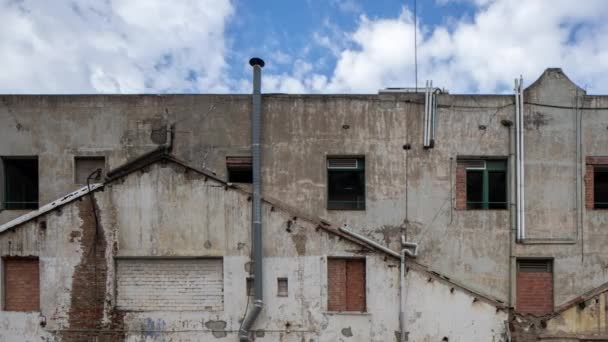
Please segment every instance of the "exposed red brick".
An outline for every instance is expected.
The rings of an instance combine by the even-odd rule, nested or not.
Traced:
[[[460,210],[464,210],[467,208],[466,201],[466,165],[458,162],[456,167],[456,171],[455,200],[455,209]]]
[[[586,164],[595,165],[608,165],[608,156],[587,156],[586,159]]]
[[[526,272],[518,271],[516,283],[516,308],[517,312],[538,315],[544,315],[553,311],[553,276],[552,272]]]
[[[346,311],[346,259],[333,259],[328,259],[328,311]]]
[[[353,311],[366,312],[366,292],[365,259],[346,259],[330,258],[328,261],[328,311]]]
[[[587,164],[586,167],[584,182],[585,190],[585,203],[586,209],[594,209],[594,168],[593,164]]]
[[[40,297],[39,274],[39,262],[38,258],[21,258],[12,257],[4,259],[5,302],[4,310],[9,311],[23,311],[27,312],[40,310]]]
[[[252,165],[252,157],[250,156],[227,156],[226,159],[226,164],[228,167],[245,168],[250,168]]]
[[[586,158],[585,181],[584,185],[585,189],[585,205],[586,209],[590,210],[594,209],[594,167],[602,165],[604,166],[608,166],[608,156],[587,156]]]
[[[71,303],[68,316],[69,328],[61,333],[62,341],[75,342],[96,340],[103,341],[113,341],[122,340],[123,336],[123,314],[112,309],[107,313],[110,318],[109,324],[103,322],[106,293],[106,285],[108,273],[108,262],[105,255],[108,245],[100,222],[97,229],[91,203],[91,198],[87,199],[78,203],[79,216],[83,222],[81,228],[82,234],[80,240],[83,252],[80,262],[75,268],[72,281]],[[94,200],[94,204],[97,209],[97,204]]]
[[[347,261],[346,266],[347,273],[346,300],[346,311],[353,311],[366,312],[366,285],[365,260],[361,259],[352,259]]]

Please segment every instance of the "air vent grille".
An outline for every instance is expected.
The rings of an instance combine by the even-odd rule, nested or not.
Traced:
[[[486,168],[486,164],[484,160],[465,160],[463,161],[459,161],[459,165],[460,164],[464,165],[466,169],[479,170],[483,170]]]
[[[552,263],[547,260],[519,260],[518,263],[518,272],[552,272]]]
[[[359,167],[358,163],[358,159],[352,158],[331,158],[333,159],[328,159],[327,164],[328,169],[356,169]]]

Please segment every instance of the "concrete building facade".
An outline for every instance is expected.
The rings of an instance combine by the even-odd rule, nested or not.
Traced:
[[[517,153],[516,97],[512,95],[455,95],[433,90],[431,106],[424,92],[381,91],[378,95],[262,95],[262,171],[266,243],[264,288],[272,294],[253,330],[252,339],[293,341],[386,341],[399,339],[399,260],[382,250],[346,235],[338,227],[344,227],[396,252],[401,249],[401,238],[418,243],[418,257],[407,261],[405,308],[406,335],[409,341],[503,341],[608,339],[603,308],[608,260],[604,190],[603,167],[608,165],[608,96],[590,96],[559,69],[549,69],[523,92],[522,152]],[[234,340],[247,303],[246,288],[250,247],[248,184],[234,185],[230,181],[230,164],[251,156],[250,95],[114,95],[30,96],[0,95],[0,155],[3,161],[0,247],[4,277],[39,260],[40,310],[12,311],[7,299],[10,284],[3,281],[3,332],[6,340],[76,340],[106,335],[116,339],[204,341],[213,338]],[[333,258],[364,259],[365,310],[347,299],[362,292],[346,288],[337,313],[327,308],[339,286],[331,287],[328,266]],[[331,172],[335,161],[355,163],[348,179],[349,196],[357,192],[357,205],[334,203],[333,182],[344,178]],[[101,165],[108,173],[91,192],[85,191],[44,213],[42,207],[82,187],[89,171]],[[14,187],[14,170],[31,167],[22,160],[36,161],[36,186]],[[150,290],[150,297],[143,296],[131,287],[145,282],[146,277],[189,279]],[[521,237],[517,217],[517,185],[523,179],[525,234]],[[197,294],[181,306],[162,312],[172,291]],[[344,261],[331,268],[360,270],[362,266]],[[139,163],[159,149],[166,152],[142,167]],[[524,174],[517,179],[517,157],[522,155]],[[288,297],[275,296],[281,287]],[[352,314],[350,304],[364,314]],[[37,195],[18,197],[17,192]],[[81,299],[94,292],[88,302]]]

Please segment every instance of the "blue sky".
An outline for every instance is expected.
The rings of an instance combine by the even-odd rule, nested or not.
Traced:
[[[591,93],[608,93],[608,32],[608,7],[603,0],[572,1],[568,0],[417,0],[418,26],[413,25],[413,1],[333,0],[105,0],[0,0],[0,62],[4,69],[0,76],[0,93],[248,93],[251,87],[248,59],[255,55],[266,60],[263,85],[266,92],[304,93],[376,93],[381,87],[414,86],[414,29],[418,36],[418,85],[430,80],[453,93],[511,93],[513,78],[523,75],[526,84],[532,83],[546,67],[561,67],[572,79]]]

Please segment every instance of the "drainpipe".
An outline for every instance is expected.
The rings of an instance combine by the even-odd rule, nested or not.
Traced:
[[[405,309],[406,290],[405,285],[406,263],[406,255],[413,258],[417,257],[418,247],[417,243],[406,241],[403,234],[401,238],[402,247],[403,247],[400,254],[360,234],[351,231],[344,227],[337,228],[342,232],[356,239],[374,247],[400,259],[400,278],[399,283],[400,299],[399,322],[401,331],[400,338],[400,342],[406,342]]]
[[[509,189],[508,194],[509,220],[510,224],[509,233],[509,256],[508,260],[509,266],[509,306],[512,307],[514,306],[513,300],[514,294],[513,295],[514,285],[514,254],[513,247],[515,238],[516,224],[516,202],[514,198],[516,185],[515,184],[515,169],[516,165],[515,156],[515,142],[513,126],[513,122],[509,120],[502,120],[501,124],[508,129],[508,140],[509,152],[508,161],[509,165],[508,168],[509,172],[508,187]]]
[[[403,249],[401,250],[400,259],[401,257],[400,270],[400,312],[399,316],[401,333],[400,336],[400,342],[407,342],[406,327],[406,319],[405,315],[406,301],[406,283],[405,279],[406,273],[406,255],[413,257],[417,257],[418,247],[417,243],[414,243],[406,241],[405,235],[401,235],[401,241]]]
[[[520,151],[521,155],[520,160],[520,174],[521,178],[520,183],[520,187],[521,196],[520,194],[521,204],[520,213],[521,227],[521,231],[522,239],[525,239],[526,234],[525,215],[525,158],[524,153],[525,149],[524,138],[524,129],[525,125],[524,118],[524,102],[523,83],[523,79],[520,75],[518,86],[519,92],[519,104],[520,126]]]
[[[524,191],[525,187],[524,182],[524,119],[523,111],[524,107],[523,98],[523,93],[522,88],[523,80],[520,76],[520,79],[515,79],[515,85],[514,89],[515,93],[515,125],[516,165],[516,203],[517,239],[518,242],[525,240],[525,196]]]
[[[260,149],[261,137],[261,70],[265,63],[261,58],[253,58],[248,62],[253,68],[253,83],[252,106],[251,120],[252,124],[252,173],[253,179],[252,218],[252,238],[253,270],[254,299],[253,306],[244,319],[239,332],[239,338],[241,342],[245,342],[249,341],[249,332],[257,318],[263,307],[263,264],[262,227],[261,202],[261,153]]]

